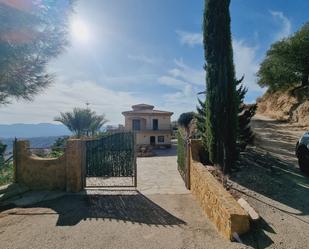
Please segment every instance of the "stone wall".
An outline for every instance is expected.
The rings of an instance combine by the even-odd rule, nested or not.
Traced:
[[[33,190],[59,190],[71,192],[77,192],[83,189],[83,158],[84,153],[83,146],[83,142],[79,140],[68,140],[66,152],[64,155],[58,158],[42,158],[32,155],[29,150],[29,141],[17,141],[14,150],[14,162],[15,182],[24,185]]]
[[[190,179],[190,188],[202,208],[208,217],[216,226],[219,232],[226,238],[232,240],[234,231],[235,232],[240,235],[248,231],[250,227],[248,214],[244,211],[234,198],[223,187],[201,163],[199,162],[198,157],[201,146],[200,142],[195,140],[191,140]]]
[[[84,166],[86,149],[85,146],[85,141],[75,139],[73,140],[69,140],[67,144],[66,151],[66,191],[71,192],[77,192],[81,191],[84,185],[84,177],[85,171]]]

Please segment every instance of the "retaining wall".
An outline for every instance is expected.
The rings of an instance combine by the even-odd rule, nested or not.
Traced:
[[[206,167],[199,162],[199,152],[201,148],[201,143],[197,140],[191,140],[190,151],[191,149],[190,164],[190,184],[191,190],[209,219],[215,224],[219,232],[226,238],[232,240],[234,231],[235,232],[240,235],[248,231],[250,227],[248,215],[231,195],[230,193],[226,191],[223,187],[212,175],[206,168]]]

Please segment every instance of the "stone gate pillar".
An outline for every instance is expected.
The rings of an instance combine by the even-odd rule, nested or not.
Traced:
[[[84,187],[84,168],[85,154],[85,150],[84,141],[83,141],[79,139],[71,139],[67,141],[66,152],[66,191],[69,192],[77,192],[81,191]]]

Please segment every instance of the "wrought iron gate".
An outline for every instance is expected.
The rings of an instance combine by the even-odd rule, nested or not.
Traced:
[[[135,134],[131,132],[123,132],[106,136],[96,140],[91,140],[86,142],[86,177],[95,179],[100,178],[102,183],[104,178],[109,184],[103,184],[104,187],[129,187],[136,186],[136,170],[135,139]],[[132,178],[129,185],[128,181],[124,185],[124,178]],[[101,184],[94,184],[98,187]],[[92,187],[86,185],[87,187]]]

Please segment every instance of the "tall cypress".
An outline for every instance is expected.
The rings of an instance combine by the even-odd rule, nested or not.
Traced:
[[[209,153],[210,160],[216,165],[220,166],[225,174],[229,172],[236,159],[237,115],[237,104],[235,71],[233,61],[233,54],[230,24],[231,23],[229,10],[230,0],[205,0],[205,5],[203,25],[203,35],[206,65],[205,64],[206,74],[206,126],[207,146]]]

